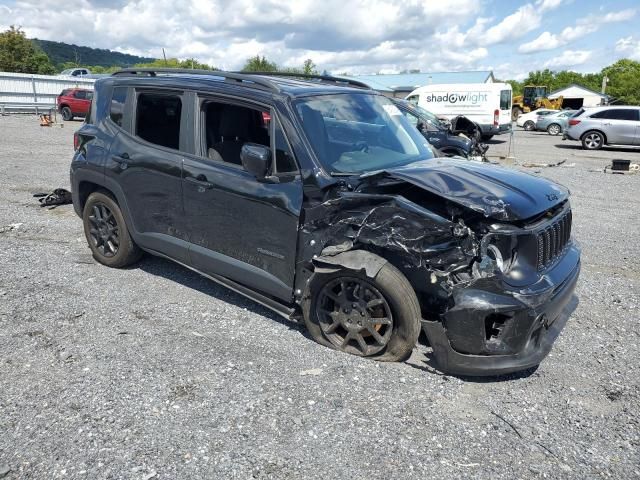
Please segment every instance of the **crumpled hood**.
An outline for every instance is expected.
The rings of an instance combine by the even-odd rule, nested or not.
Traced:
[[[495,165],[452,159],[433,159],[412,163],[405,166],[385,169],[384,173],[396,179],[405,181],[453,202],[482,213],[487,217],[507,221],[525,220],[537,215],[562,202],[569,197],[569,191],[564,187],[540,177]]]

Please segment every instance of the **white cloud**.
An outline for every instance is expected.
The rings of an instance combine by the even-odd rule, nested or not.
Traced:
[[[627,37],[617,40],[615,50],[623,54],[631,59],[640,61],[640,39],[635,39],[632,35]]]
[[[572,67],[584,64],[591,58],[593,52],[586,50],[566,50],[560,55],[552,58],[543,64],[543,67],[552,69]]]
[[[577,20],[575,26],[570,26],[563,29],[560,34],[555,34],[545,31],[532,41],[520,45],[518,49],[519,53],[531,53],[556,49],[556,48],[567,45],[575,40],[597,31],[602,26],[606,24],[620,22],[628,20],[636,15],[636,9],[628,9],[618,12],[614,12],[604,15],[590,15]]]

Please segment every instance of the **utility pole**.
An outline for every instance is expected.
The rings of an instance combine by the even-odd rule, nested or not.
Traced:
[[[163,56],[165,64],[165,66],[167,66],[167,62],[165,50],[166,49],[162,48]]]
[[[603,76],[601,89],[601,93],[604,95],[609,79],[607,76]]]

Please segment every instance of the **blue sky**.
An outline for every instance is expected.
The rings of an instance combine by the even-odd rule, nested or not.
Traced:
[[[394,1],[372,0],[177,0],[0,0],[0,30],[13,24],[22,26],[28,36],[116,50],[147,56],[160,57],[164,46],[169,56],[190,57],[227,69],[238,69],[248,57],[259,54],[285,66],[297,66],[310,57],[320,68],[337,73],[388,73],[417,68],[423,71],[494,70],[499,79],[522,78],[531,70],[549,68],[553,70],[570,69],[582,72],[597,71],[620,58],[640,59],[640,2],[636,0],[529,0],[515,1],[493,0],[410,0]]]

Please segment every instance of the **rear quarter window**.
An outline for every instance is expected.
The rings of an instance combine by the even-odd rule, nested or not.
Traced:
[[[110,118],[117,126],[123,127],[124,111],[127,94],[127,87],[115,87],[113,90],[112,96],[110,104]]]

